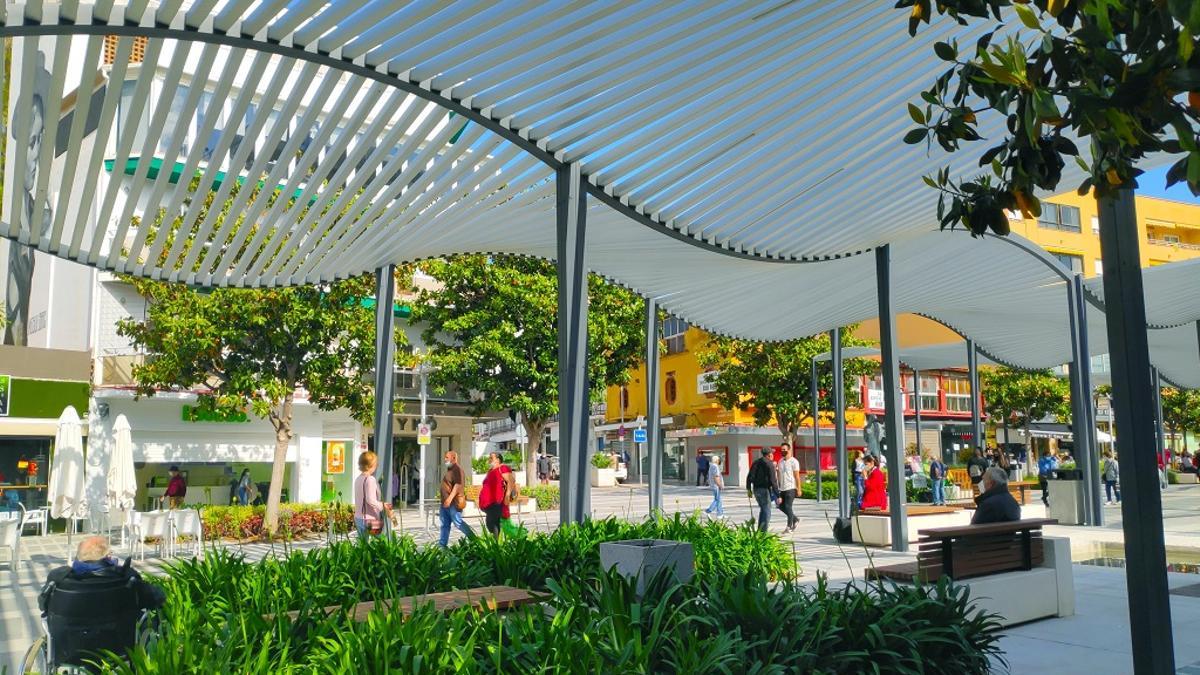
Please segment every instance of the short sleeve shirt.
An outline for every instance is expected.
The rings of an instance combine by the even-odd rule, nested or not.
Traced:
[[[781,459],[778,465],[778,488],[780,491],[793,490],[797,489],[795,475],[800,469],[798,460],[793,457]]]
[[[448,498],[451,491],[455,485],[461,485],[463,482],[463,472],[459,465],[455,464],[446,469],[441,485],[441,497],[443,502]]]
[[[720,475],[720,470],[719,465],[710,462],[708,470],[708,476],[710,485],[716,486],[716,482]]]

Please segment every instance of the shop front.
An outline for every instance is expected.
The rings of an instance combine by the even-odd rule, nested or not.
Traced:
[[[57,430],[57,420],[67,406],[74,406],[81,416],[86,416],[88,403],[88,386],[86,382],[29,379],[0,375],[0,510],[13,510],[20,506],[29,511],[45,507],[54,440]]]

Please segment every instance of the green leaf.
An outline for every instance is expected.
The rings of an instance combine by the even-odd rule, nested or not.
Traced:
[[[1013,7],[1022,23],[1027,27],[1036,30],[1041,30],[1040,22],[1030,5],[1024,4],[1015,4]]]
[[[928,129],[922,127],[920,128],[913,129],[906,133],[903,139],[904,143],[909,144],[917,144],[927,139]]]
[[[928,176],[922,176],[923,182],[930,187],[935,189],[939,186]]]
[[[1167,77],[1167,84],[1173,89],[1180,91],[1200,91],[1200,69],[1194,68],[1180,68],[1171,72]]]
[[[1187,181],[1191,187],[1200,186],[1200,152],[1189,152],[1187,172]]]
[[[937,42],[934,46],[934,50],[936,55],[943,60],[948,61],[955,61],[957,58],[957,49],[948,43],[944,42]]]
[[[908,112],[915,123],[922,125],[926,124],[926,118],[920,108],[910,102],[908,105]]]

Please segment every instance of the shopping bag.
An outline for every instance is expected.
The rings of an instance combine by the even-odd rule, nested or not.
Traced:
[[[517,524],[511,519],[502,519],[500,523],[501,527],[501,533],[507,538],[515,538],[524,537],[527,533],[527,532],[523,525]]]

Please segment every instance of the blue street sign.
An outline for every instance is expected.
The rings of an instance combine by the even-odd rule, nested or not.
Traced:
[[[633,441],[636,443],[643,443],[647,442],[647,434],[646,429],[642,428],[634,429],[633,436]]]

